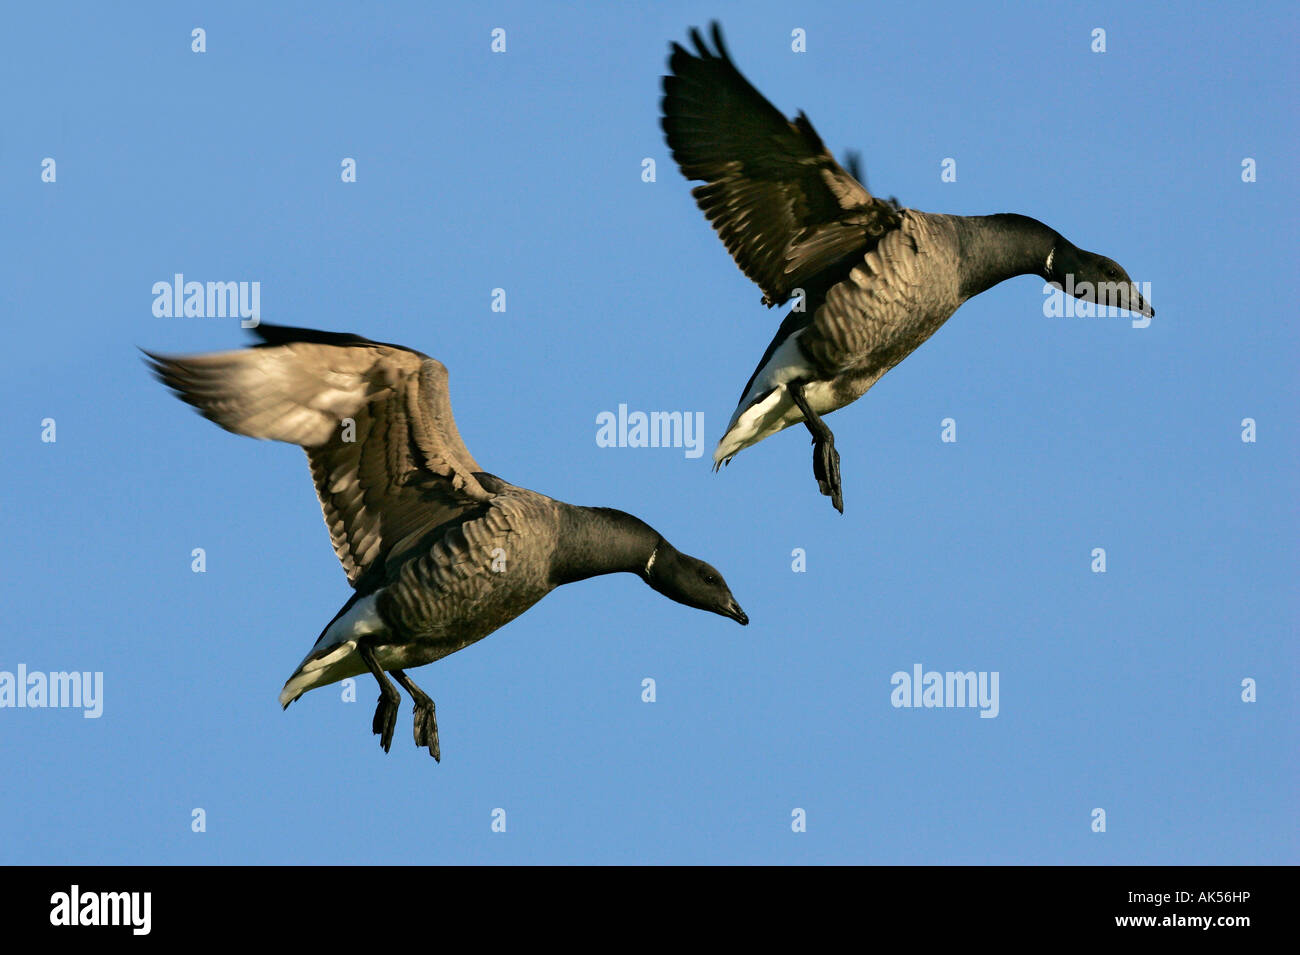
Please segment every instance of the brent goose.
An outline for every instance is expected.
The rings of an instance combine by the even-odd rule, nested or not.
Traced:
[[[401,696],[383,672],[387,669],[414,699],[414,741],[441,759],[434,703],[403,670],[430,663],[483,638],[523,613],[557,586],[602,574],[630,571],[671,600],[749,623],[717,569],[676,549],[644,522],[619,510],[570,505],[511,484],[481,469],[463,444],[453,418],[444,365],[416,351],[351,335],[261,324],[254,329],[264,342],[247,349],[181,357],[146,354],[157,377],[206,417],[230,432],[304,447],[333,546],[355,592],[327,626],[279,694],[284,708],[308,690],[369,671],[379,683],[380,696],[372,727],[388,752]]]
[[[694,55],[673,42],[664,88],[662,124],[671,152],[687,179],[704,181],[692,193],[742,271],[761,287],[768,307],[796,300],[758,364],[714,453],[715,470],[738,452],[801,420],[813,435],[813,466],[819,489],[843,513],[839,460],[832,433],[821,417],[856,400],[939,328],[964,301],[1015,275],[1036,274],[1082,299],[1154,316],[1125,271],[1111,259],[1080,249],[1040,221],[1013,213],[973,217],[918,212],[872,196],[856,176],[835,161],[802,111],[791,123],[743,77],[733,64],[716,21],[711,33],[716,53],[693,28]]]

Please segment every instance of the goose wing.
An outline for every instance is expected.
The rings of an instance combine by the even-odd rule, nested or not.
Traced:
[[[692,190],[697,202],[744,273],[761,287],[767,306],[783,303],[828,267],[869,250],[881,236],[899,224],[897,205],[877,199],[834,159],[803,112],[790,122],[735,68],[716,22],[712,26],[713,51],[697,30],[691,30],[694,54],[674,42],[669,62],[671,74],[663,78],[662,124],[671,152],[686,178],[705,182]]]
[[[463,443],[452,416],[446,369],[440,362],[413,350],[347,335],[261,324],[254,330],[265,342],[249,349],[171,358],[145,352],[157,377],[204,416],[232,433],[296,444],[304,447],[334,549],[352,586],[389,555],[431,529],[491,501],[494,495],[475,476],[481,470]]]

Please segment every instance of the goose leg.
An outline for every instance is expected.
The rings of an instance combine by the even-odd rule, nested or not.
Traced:
[[[789,393],[802,414],[806,425],[813,437],[814,452],[813,457],[814,472],[821,494],[832,497],[832,503],[838,512],[843,513],[843,504],[840,471],[840,456],[834,445],[834,437],[828,426],[812,409],[803,392],[804,382],[792,382],[787,385]]]
[[[358,653],[379,684],[380,695],[372,723],[372,729],[375,734],[381,736],[381,746],[387,753],[390,748],[401,698],[400,694],[384,674],[375,657],[373,649],[364,643],[359,643],[357,647]]]
[[[427,746],[435,761],[440,762],[440,748],[435,705],[431,698],[426,694],[400,669],[390,671],[398,683],[410,693],[414,704],[414,735],[416,746]]]

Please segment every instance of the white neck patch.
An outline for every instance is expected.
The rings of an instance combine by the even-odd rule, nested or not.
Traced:
[[[1055,252],[1055,246],[1053,246],[1046,260],[1044,268],[1046,273],[1050,276],[1053,264]]]
[[[649,558],[643,572],[648,576],[655,562],[657,555],[657,543],[656,546]]]

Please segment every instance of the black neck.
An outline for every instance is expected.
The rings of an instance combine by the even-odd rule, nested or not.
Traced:
[[[641,573],[661,540],[659,534],[642,521],[624,512],[612,509],[572,506],[566,511],[553,571],[557,586],[599,575],[621,572]]]
[[[961,295],[964,300],[980,293],[1005,280],[1024,273],[1048,277],[1046,263],[1057,244],[1065,241],[1058,233],[1037,220],[1017,214],[998,214],[978,217],[957,217],[961,242]]]

